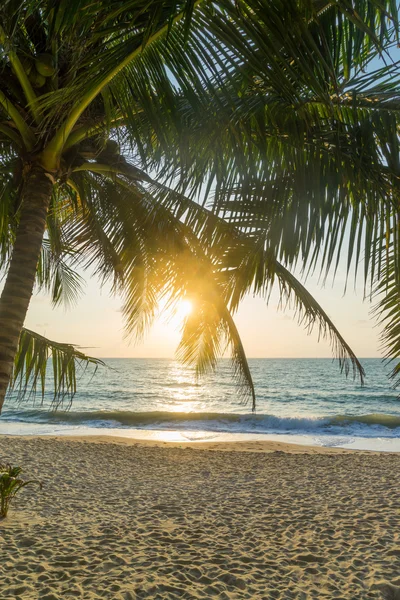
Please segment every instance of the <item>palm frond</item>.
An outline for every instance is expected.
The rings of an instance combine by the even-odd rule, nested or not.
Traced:
[[[226,347],[230,347],[234,378],[237,384],[239,393],[245,403],[250,399],[252,403],[252,411],[256,409],[256,395],[250,369],[242,342],[234,320],[224,300],[223,294],[213,277],[213,273],[208,270],[206,278],[197,276],[188,281],[185,286],[193,307],[192,311],[185,321],[180,342],[177,351],[177,357],[185,364],[195,366],[198,377],[217,368],[218,359],[225,353]]]
[[[40,389],[41,399],[43,403],[48,383],[48,379],[52,378],[52,407],[57,408],[65,405],[69,406],[76,392],[77,386],[77,368],[83,372],[89,365],[94,365],[94,372],[100,366],[106,366],[102,360],[86,355],[77,347],[70,344],[56,342],[27,329],[23,329],[20,338],[9,388],[9,393],[19,401],[25,400],[30,397],[34,398]]]
[[[330,341],[334,357],[338,360],[340,368],[347,375],[352,367],[354,377],[358,375],[362,384],[365,375],[363,367],[353,351],[338,330],[330,318],[317,301],[307,290],[303,284],[269,251],[264,239],[256,236],[251,238],[243,236],[241,245],[237,243],[226,256],[225,261],[228,279],[226,286],[227,305],[231,312],[235,311],[246,294],[262,295],[268,299],[273,286],[277,283],[279,288],[280,302],[282,308],[288,307],[294,308],[300,325],[309,333],[317,326],[320,338],[326,338]]]
[[[390,375],[394,382],[395,387],[400,386],[400,280],[399,275],[400,271],[398,263],[399,259],[398,255],[397,246],[394,242],[394,233],[395,229],[391,229],[389,242],[382,240],[382,268],[381,277],[376,279],[373,291],[373,298],[375,302],[372,313],[377,320],[382,329],[381,336],[381,342],[383,351],[387,362],[395,364]],[[395,226],[398,231],[398,219]]]
[[[47,240],[45,240],[42,246],[42,250],[37,267],[37,284],[39,288],[49,292],[53,306],[57,306],[62,303],[68,308],[75,304],[82,292],[84,281],[82,277],[68,264],[66,259],[67,253],[62,256],[54,256],[51,250]],[[69,256],[69,260],[74,259],[74,254],[72,251]]]
[[[334,357],[338,360],[340,368],[347,375],[352,367],[354,378],[358,375],[362,385],[364,381],[365,372],[363,367],[356,355],[340,333],[330,318],[316,300],[298,280],[282,265],[275,261],[274,267],[274,271],[279,283],[281,303],[284,307],[285,303],[295,309],[298,319],[299,324],[303,326],[307,332],[311,332],[316,325],[318,328],[320,337],[328,338],[329,339]]]

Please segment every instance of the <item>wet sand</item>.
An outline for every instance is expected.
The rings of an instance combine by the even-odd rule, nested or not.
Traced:
[[[41,438],[1,436],[0,441],[0,461],[24,465],[26,478],[39,478],[44,484],[43,491],[26,487],[11,508],[8,518],[0,523],[0,599],[57,600],[72,598],[127,600],[144,598],[159,599],[333,599],[400,599],[400,459],[398,454],[357,452],[265,442],[181,444],[145,443],[119,438]]]

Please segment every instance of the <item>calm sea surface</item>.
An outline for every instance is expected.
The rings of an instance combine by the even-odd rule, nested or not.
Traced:
[[[251,435],[253,439],[261,439],[267,435],[322,445],[391,449],[400,451],[400,401],[387,376],[389,369],[378,359],[366,359],[362,361],[367,375],[364,387],[340,373],[337,363],[327,359],[251,359],[250,363],[257,395],[257,413],[252,415],[250,406],[241,404],[228,360],[222,360],[215,374],[204,377],[197,381],[193,370],[171,360],[155,359],[107,359],[108,368],[100,368],[97,372],[87,371],[79,376],[78,391],[69,410],[51,411],[51,392],[46,393],[43,405],[38,395],[34,406],[32,400],[20,405],[9,397],[0,420],[0,433],[55,433],[59,434],[102,433],[148,437],[183,440],[238,439],[244,434]]]

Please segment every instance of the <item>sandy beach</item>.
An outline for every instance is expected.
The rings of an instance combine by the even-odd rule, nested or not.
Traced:
[[[0,599],[59,600],[66,598],[129,600],[142,598],[163,599],[183,598],[258,599],[340,599],[399,598],[400,578],[400,455],[358,452],[284,445],[279,443],[213,444],[184,445],[139,443],[119,438],[59,439],[0,437],[0,460],[24,465],[26,478],[39,478],[44,484],[42,493],[33,487],[24,489],[6,519],[0,523]]]

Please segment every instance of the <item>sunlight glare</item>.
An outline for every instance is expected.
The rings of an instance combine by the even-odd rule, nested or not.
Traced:
[[[191,300],[186,299],[182,299],[172,308],[168,312],[166,315],[166,321],[170,327],[172,327],[175,331],[182,330],[182,327],[186,320],[189,316],[194,310],[194,306]],[[179,340],[176,341],[179,342]]]
[[[182,319],[183,319],[190,315],[193,310],[193,306],[191,301],[187,300],[182,300],[179,306],[177,311],[177,315]]]

